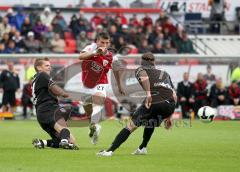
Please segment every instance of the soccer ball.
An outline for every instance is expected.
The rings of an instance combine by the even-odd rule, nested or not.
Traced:
[[[198,113],[197,113],[201,121],[205,122],[209,123],[207,122],[212,122],[214,118],[216,115],[216,111],[214,109],[209,106],[205,106],[201,107],[198,111]]]

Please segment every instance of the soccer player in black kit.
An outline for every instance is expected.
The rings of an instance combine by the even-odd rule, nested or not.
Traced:
[[[101,151],[96,155],[103,156],[112,156],[114,151],[124,142],[125,142],[131,133],[136,129],[141,126],[145,126],[143,136],[143,140],[141,144],[138,148],[133,154],[138,155],[142,155],[147,154],[147,145],[154,131],[155,127],[159,127],[162,121],[164,121],[165,127],[168,130],[172,125],[170,118],[173,113],[175,109],[175,105],[177,98],[172,82],[168,73],[162,70],[156,69],[154,61],[155,59],[153,54],[149,52],[142,55],[141,66],[135,70],[135,74],[140,84],[146,93],[146,97],[144,101],[140,107],[132,114],[131,119],[127,126],[120,131],[113,142],[108,150]]]
[[[33,145],[37,148],[44,148],[45,146],[55,148],[74,149],[78,149],[75,143],[75,138],[70,134],[70,130],[67,128],[67,124],[66,122],[71,112],[71,107],[63,107],[59,106],[57,97],[60,96],[65,98],[69,95],[53,81],[50,76],[51,66],[50,62],[48,58],[39,58],[35,60],[34,66],[37,73],[34,77],[32,84],[33,103],[35,106],[37,115],[37,119],[42,129],[46,131],[52,138],[49,140],[33,139]]]

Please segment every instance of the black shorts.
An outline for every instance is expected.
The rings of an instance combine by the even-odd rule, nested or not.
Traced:
[[[54,128],[55,123],[58,122],[59,119],[64,118],[65,121],[67,121],[70,117],[72,109],[70,106],[66,107],[62,107],[56,104],[51,105],[51,107],[47,106],[47,107],[42,106],[37,108],[37,119],[39,123],[43,130],[44,130],[53,138],[59,137],[58,136]]]
[[[13,91],[5,91],[3,92],[2,105],[6,105],[10,104],[10,106],[15,106],[16,104],[15,90]]]
[[[159,127],[162,121],[167,118],[171,116],[174,112],[175,108],[175,102],[172,100],[168,100],[170,101],[166,101],[155,104],[152,104],[150,108],[148,109],[146,108],[144,102],[132,115],[132,120],[134,124],[138,127],[140,126],[144,126],[150,128]]]

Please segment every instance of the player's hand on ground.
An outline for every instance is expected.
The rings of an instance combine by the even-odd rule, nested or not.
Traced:
[[[166,130],[167,128],[167,130],[171,128],[172,126],[172,122],[170,118],[168,118],[164,120],[164,126]]]
[[[152,99],[151,95],[147,95],[145,102],[145,106],[148,110],[150,108],[152,103]]]

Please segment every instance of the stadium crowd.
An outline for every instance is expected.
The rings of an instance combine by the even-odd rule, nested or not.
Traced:
[[[114,14],[106,13],[95,13],[93,17],[89,20],[87,20],[83,11],[80,11],[79,14],[73,14],[69,23],[66,22],[65,17],[59,9],[54,14],[48,6],[41,13],[31,12],[27,14],[21,6],[15,11],[11,8],[7,10],[6,15],[1,16],[0,23],[0,53],[14,54],[19,53],[77,53],[85,46],[95,39],[97,33],[104,31],[108,31],[112,38],[112,45],[118,49],[125,44],[133,47],[132,53],[144,53],[150,51],[154,53],[165,53],[169,54],[178,53],[197,53],[194,49],[191,41],[181,25],[174,25],[171,19],[165,12],[161,12],[158,19],[155,22],[148,13],[143,18],[139,19],[136,13],[128,19],[121,13]]]

